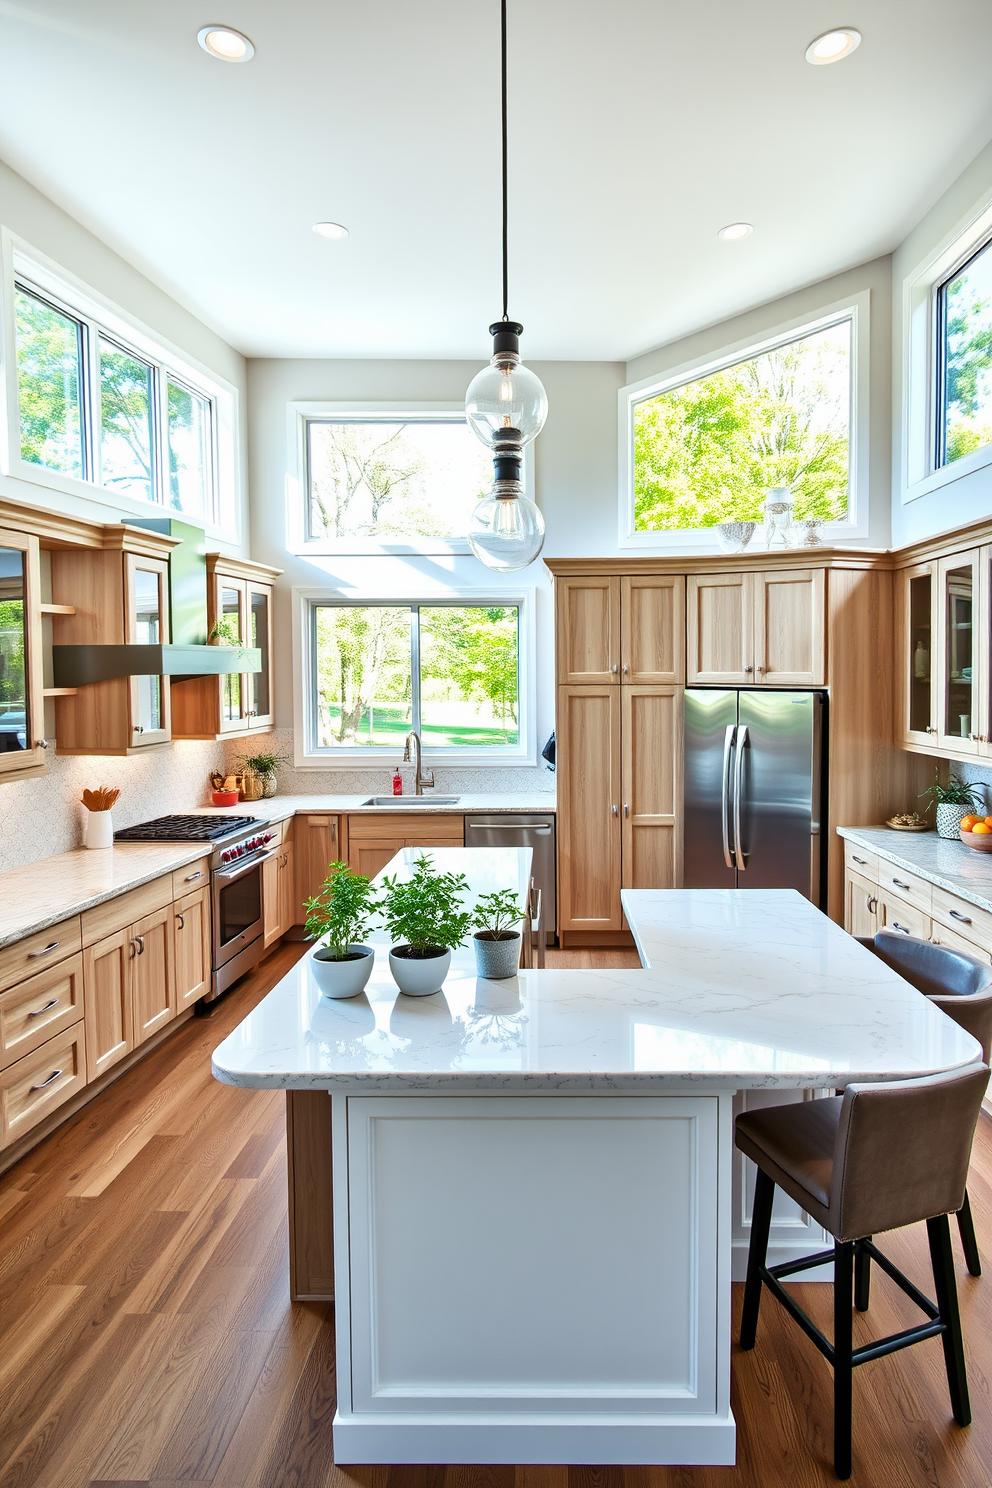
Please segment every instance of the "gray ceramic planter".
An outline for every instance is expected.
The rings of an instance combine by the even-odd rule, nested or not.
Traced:
[[[492,980],[512,977],[516,975],[518,968],[521,940],[520,932],[507,932],[499,939],[484,938],[476,934],[473,939],[478,976]]]

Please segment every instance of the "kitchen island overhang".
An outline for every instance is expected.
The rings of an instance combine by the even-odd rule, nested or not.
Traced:
[[[731,1464],[736,1433],[729,1399],[733,1095],[741,1088],[785,1093],[936,1071],[978,1060],[978,1044],[792,891],[627,891],[624,907],[647,965],[643,970],[526,971],[508,983],[478,981],[468,955],[458,956],[442,995],[405,999],[377,968],[366,997],[334,1006],[320,1000],[304,959],[216,1051],[216,1076],[236,1085],[285,1088],[326,1111],[326,1162],[332,1167],[338,1388],[334,1451],[339,1462],[668,1463]]]

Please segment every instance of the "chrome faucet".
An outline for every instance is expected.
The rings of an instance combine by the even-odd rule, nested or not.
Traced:
[[[424,771],[422,764],[422,743],[419,733],[415,730],[411,730],[407,736],[405,744],[403,758],[403,762],[413,762],[415,766],[415,794],[422,797],[424,785],[431,787],[435,785],[434,771]],[[411,741],[413,741],[414,749],[411,755]]]

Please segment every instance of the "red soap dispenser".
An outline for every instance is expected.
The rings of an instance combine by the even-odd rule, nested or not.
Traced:
[[[402,778],[398,768],[392,778],[392,792],[393,796],[401,796],[403,792],[402,787]]]

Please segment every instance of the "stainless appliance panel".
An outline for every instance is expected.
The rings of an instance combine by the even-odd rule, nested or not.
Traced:
[[[738,720],[738,695],[736,690],[694,689],[684,692],[684,886],[689,887],[734,888],[737,882],[731,839],[730,800],[735,739]]]
[[[556,932],[556,849],[555,818],[554,814],[466,813],[464,828],[465,847],[530,847],[533,853],[532,874],[536,888],[540,890],[544,925],[549,936]]]
[[[739,887],[795,888],[817,903],[819,896],[818,876],[813,869],[818,860],[819,748],[821,700],[816,692],[740,691],[738,701],[738,736],[735,776],[739,783],[735,798],[735,816],[740,820]]]

